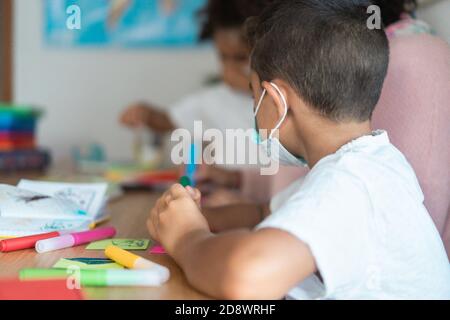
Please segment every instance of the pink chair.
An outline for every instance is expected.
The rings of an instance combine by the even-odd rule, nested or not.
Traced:
[[[373,117],[374,128],[387,130],[394,145],[403,152],[415,170],[425,196],[425,204],[441,235],[444,235],[445,244],[450,257],[450,48],[445,42],[434,36],[424,34],[399,37],[390,40],[391,52],[391,60],[381,99]]]

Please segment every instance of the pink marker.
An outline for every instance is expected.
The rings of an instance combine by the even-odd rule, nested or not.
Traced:
[[[39,253],[43,253],[57,250],[72,247],[81,245],[95,241],[106,239],[114,237],[116,233],[116,229],[112,227],[105,227],[83,232],[67,234],[62,236],[44,240],[37,241],[35,247],[36,251]]]

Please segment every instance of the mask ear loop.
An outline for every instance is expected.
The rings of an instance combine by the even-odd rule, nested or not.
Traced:
[[[257,107],[254,113],[255,118],[256,117],[262,105],[262,103],[267,91],[268,90],[264,89],[257,105]]]
[[[280,96],[282,101],[285,108],[285,111],[281,119],[276,126],[271,132],[269,139],[273,138],[273,134],[279,129],[285,120],[287,116],[288,112],[288,107],[286,99],[280,89],[276,84],[271,82],[272,87],[277,91]]]

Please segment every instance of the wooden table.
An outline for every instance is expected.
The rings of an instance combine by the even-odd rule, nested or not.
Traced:
[[[148,251],[134,252],[155,262],[168,267],[171,272],[171,277],[168,283],[161,287],[155,288],[85,288],[84,292],[87,299],[104,300],[142,300],[186,300],[209,299],[195,290],[188,284],[181,270],[171,258],[167,256],[150,255]],[[117,238],[133,238],[140,239],[149,237],[146,227],[146,221],[148,214],[158,195],[147,193],[131,193],[125,195],[109,204],[112,217],[108,224],[117,228]],[[71,248],[43,254],[38,254],[33,250],[29,250],[0,254],[0,278],[17,277],[19,271],[23,268],[50,268],[61,258],[70,258],[89,257],[96,258],[105,257],[102,251],[87,251],[84,246]]]

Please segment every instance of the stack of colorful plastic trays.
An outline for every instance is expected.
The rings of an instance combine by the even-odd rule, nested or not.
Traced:
[[[0,104],[0,171],[28,170],[43,169],[48,165],[49,159],[48,153],[42,150],[38,150],[36,144],[36,125],[41,112],[29,107],[5,105]]]
[[[0,152],[35,149],[36,146],[35,141],[35,132],[37,119],[39,115],[36,111],[30,108],[18,107],[11,107],[3,105],[0,105]]]

